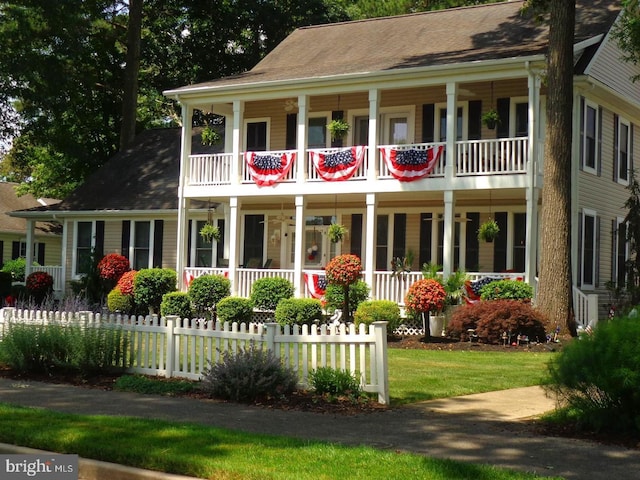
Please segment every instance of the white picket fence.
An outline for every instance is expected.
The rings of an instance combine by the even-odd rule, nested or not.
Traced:
[[[362,324],[358,329],[353,325],[292,326],[283,327],[275,323],[225,323],[193,319],[180,319],[174,316],[160,317],[153,315],[134,317],[119,315],[103,315],[90,312],[51,312],[20,310],[13,308],[4,308],[0,317],[0,337],[12,322],[40,324],[72,324],[89,327],[121,328],[128,341],[128,351],[125,365],[128,372],[199,380],[210,362],[219,362],[226,352],[235,352],[252,344],[261,345],[273,353],[298,374],[300,387],[308,386],[310,372],[320,367],[329,367],[347,371],[359,378],[363,391],[377,393],[379,403],[389,404],[387,349],[387,322],[375,322],[368,328]]]

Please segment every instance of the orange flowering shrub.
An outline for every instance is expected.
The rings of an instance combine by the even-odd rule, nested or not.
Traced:
[[[329,283],[344,286],[348,286],[354,283],[360,278],[362,270],[362,264],[360,259],[357,255],[349,254],[345,254],[334,257],[328,264],[325,269],[326,278]]]
[[[437,281],[433,279],[422,279],[415,282],[410,286],[405,298],[405,306],[410,312],[419,313],[424,313],[440,311],[444,308],[446,293],[442,285]]]
[[[127,258],[119,254],[112,253],[104,256],[99,262],[97,267],[101,278],[108,280],[116,281],[126,272],[130,270],[130,264]]]
[[[117,283],[115,288],[116,288],[124,295],[133,295],[134,291],[134,281],[136,274],[139,272],[135,270],[130,270],[121,275]]]

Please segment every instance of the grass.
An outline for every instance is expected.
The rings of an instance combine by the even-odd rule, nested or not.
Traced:
[[[244,433],[186,423],[179,423],[133,418],[61,414],[42,409],[19,407],[0,404],[0,441],[65,453],[76,453],[81,456],[154,470],[205,478],[228,479],[330,479],[339,478],[368,479],[372,478],[401,479],[459,480],[465,478],[480,480],[523,480],[543,477],[486,466],[428,458],[418,455],[377,450],[369,447],[348,447],[323,442],[303,441],[280,437]]]

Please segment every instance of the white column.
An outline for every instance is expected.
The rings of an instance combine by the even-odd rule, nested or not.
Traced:
[[[295,198],[295,239],[294,250],[294,280],[295,296],[301,299],[304,295],[304,288],[302,280],[303,266],[303,254],[305,234],[305,216],[304,212],[305,202],[305,197],[301,195],[297,195]]]
[[[308,145],[307,141],[308,101],[308,96],[304,95],[300,95],[298,98],[297,133],[297,139],[296,180],[300,185],[304,184],[306,177],[306,166],[308,162],[307,155],[307,149]]]
[[[379,114],[380,92],[378,89],[371,89],[369,92],[369,109],[368,152],[368,167],[367,176],[369,181],[375,181],[377,177],[378,155],[377,145],[378,141],[378,120]]]
[[[33,270],[34,246],[34,229],[35,221],[31,219],[26,219],[26,250],[25,254],[26,258],[26,269],[25,271],[26,275],[30,274]]]
[[[191,120],[193,112],[193,107],[186,105],[182,105],[182,116],[183,122],[181,144],[179,184],[178,193],[177,244],[176,267],[176,271],[178,275],[178,285],[181,290],[184,288],[183,275],[184,269],[187,265],[188,245],[188,203],[185,198],[184,191],[189,175],[189,156],[191,152],[192,142],[192,124]]]
[[[538,166],[538,152],[540,112],[540,93],[541,81],[540,77],[536,72],[530,71],[528,79],[528,89],[529,93],[528,104],[528,136],[529,140],[528,151],[529,159],[527,167],[528,182],[526,192],[526,225],[525,240],[526,244],[525,255],[525,281],[531,285],[535,285],[535,279],[537,271],[538,233],[538,205],[539,191],[537,186]]]
[[[455,196],[453,191],[449,190],[444,192],[444,213],[443,217],[444,225],[443,250],[443,275],[445,279],[453,272],[454,268],[455,215]]]
[[[230,197],[229,202],[229,244],[230,248],[229,253],[229,279],[231,282],[231,295],[238,295],[239,290],[238,279],[238,271],[240,242],[239,225],[240,227],[239,216],[240,201],[237,197]]]
[[[456,129],[457,125],[457,85],[454,81],[446,84],[447,104],[447,118],[446,155],[445,178],[449,184],[453,179],[455,172],[454,166],[456,161],[456,147],[457,133]]]
[[[61,248],[62,246],[61,259],[62,268],[61,277],[63,283],[61,287],[64,292],[66,284],[68,270],[67,266],[69,261],[67,245],[68,245],[69,232],[72,231],[74,223],[66,219],[64,219],[62,223],[62,240]],[[72,257],[74,253],[70,252]]]
[[[244,101],[234,100],[233,105],[233,126],[232,149],[233,157],[231,169],[231,183],[236,185],[241,183],[242,169],[242,159],[240,154],[242,150],[242,137],[244,117]]]
[[[366,231],[365,238],[365,256],[363,264],[365,275],[365,281],[371,288],[371,294],[372,298],[376,298],[376,293],[374,287],[375,255],[376,223],[376,215],[377,201],[375,193],[366,194],[366,216],[365,227]]]

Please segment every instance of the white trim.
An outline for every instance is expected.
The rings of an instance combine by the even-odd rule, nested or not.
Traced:
[[[631,122],[621,115],[618,115],[618,120],[615,127],[617,130],[617,157],[615,160],[615,168],[614,177],[617,183],[625,186],[629,185],[629,174],[630,176],[629,168],[630,158],[632,157],[631,144]],[[627,166],[626,173],[627,177],[626,179],[619,177],[620,169],[621,137],[621,126],[627,126],[627,134],[626,151],[627,155],[626,166]]]
[[[580,138],[580,141],[582,145],[582,158],[579,159],[582,166],[583,171],[596,175],[598,174],[600,160],[598,145],[600,117],[599,105],[584,97],[584,109],[583,116],[580,120],[582,127],[582,134]],[[587,113],[589,108],[594,109],[595,113],[594,142],[595,142],[594,155],[594,166],[592,167],[586,165],[585,161],[587,153],[587,141],[586,143],[587,135],[587,120],[588,116]]]
[[[155,229],[155,220],[137,220],[139,221],[132,220],[130,224],[130,229],[128,253],[127,256],[130,262],[132,269],[137,269],[134,263],[135,257],[135,236],[136,224],[149,223],[149,248],[148,266],[143,268],[153,268],[154,245],[155,235],[154,237]]]
[[[596,211],[591,209],[583,208],[581,213],[582,217],[582,231],[580,232],[581,238],[581,250],[579,253],[579,260],[582,266],[581,271],[581,286],[583,290],[591,290],[595,289],[597,266],[596,264],[598,247],[597,242],[597,225],[598,216]],[[592,275],[592,282],[588,284],[585,280],[585,229],[585,221],[586,217],[593,218],[593,255],[592,262],[593,268],[591,273]]]
[[[618,263],[619,249],[618,251],[619,245],[620,225],[625,224],[625,220],[624,217],[616,217],[616,231],[614,236],[615,240],[613,247],[614,251],[612,269],[612,274],[613,280],[616,285],[618,284],[618,277],[620,265]],[[629,261],[630,252],[630,248],[629,241],[625,238],[625,264],[628,259]],[[626,269],[625,265],[622,267]]]
[[[509,137],[516,137],[516,106],[519,104],[529,104],[529,96],[519,96],[517,97],[510,97],[509,125]],[[527,135],[522,135],[521,137],[529,136],[528,129],[527,127]],[[527,123],[529,120],[527,115],[527,117]]]
[[[458,133],[461,133],[461,141],[468,140],[468,101],[457,101],[457,108],[462,108],[462,132],[456,131],[456,137]],[[441,140],[440,123],[439,113],[441,109],[447,110],[447,103],[443,102],[434,104],[434,140],[438,142],[447,140]],[[457,111],[456,113],[456,122],[457,120]],[[457,137],[455,141],[459,141]]]
[[[80,223],[91,223],[91,240],[90,249],[94,249],[96,241],[96,220],[75,220],[73,223],[73,228],[74,236],[73,234],[72,257],[72,264],[71,279],[77,279],[81,277],[82,273],[78,273],[78,257],[77,253],[78,243],[78,232],[79,234],[78,225]]]
[[[332,120],[332,111],[321,111],[319,112],[309,112],[307,116],[306,125],[306,136],[307,134],[306,143],[308,148],[331,148],[331,136],[328,130],[327,126]],[[317,119],[319,118],[324,118],[325,124],[324,134],[325,138],[325,144],[323,147],[317,146],[310,146],[309,138],[310,130],[310,121],[313,119]],[[344,115],[345,118],[348,118],[347,115]],[[351,128],[349,134],[350,134],[352,129]]]
[[[270,133],[271,121],[271,117],[259,117],[257,118],[244,118],[243,127],[244,134],[242,140],[243,150],[246,151],[247,149],[247,142],[248,124],[266,123],[266,142],[265,151],[269,151],[270,149],[271,131]]]

